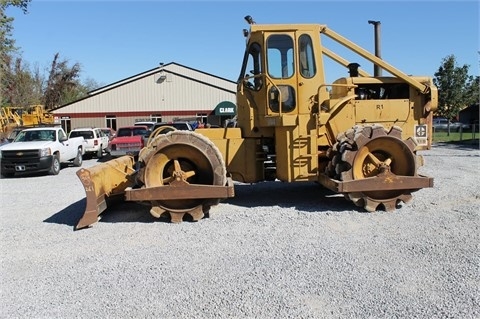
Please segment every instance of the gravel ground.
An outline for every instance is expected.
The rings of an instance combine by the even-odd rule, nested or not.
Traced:
[[[435,187],[414,192],[414,201],[393,212],[366,213],[337,195],[311,183],[290,184],[275,182],[235,186],[236,196],[212,208],[210,218],[194,223],[172,224],[153,219],[145,206],[129,203],[106,211],[101,221],[91,228],[78,231],[72,230],[85,208],[84,192],[73,167],[64,168],[58,176],[31,176],[0,180],[1,197],[1,309],[0,318],[458,318],[480,318],[480,218],[479,149],[436,145],[432,150],[423,152],[425,163],[421,173],[435,178]],[[84,161],[84,167],[95,165],[95,160]]]

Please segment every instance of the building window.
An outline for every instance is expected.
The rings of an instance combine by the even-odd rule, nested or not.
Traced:
[[[117,126],[116,117],[115,115],[106,115],[105,119],[106,127],[112,128],[113,130],[117,130]]]
[[[151,121],[156,122],[162,122],[162,115],[160,114],[153,114],[150,116],[151,120]]]
[[[61,126],[66,133],[68,134],[70,132],[71,128],[71,120],[69,116],[64,116],[66,117],[61,117]]]
[[[196,115],[197,121],[198,121],[202,124],[206,124],[207,122],[208,115],[205,113],[197,113]]]

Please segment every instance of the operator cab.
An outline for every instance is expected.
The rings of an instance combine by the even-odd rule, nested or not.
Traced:
[[[318,96],[322,99],[328,99],[328,92],[325,83],[323,71],[322,51],[320,41],[321,26],[316,24],[270,25],[258,25],[247,19],[250,24],[250,32],[243,31],[247,38],[247,44],[241,71],[238,81],[237,110],[243,126],[245,122],[253,121],[250,128],[246,127],[246,131],[270,127],[298,125],[297,117],[302,115],[306,118],[311,115],[314,97]]]

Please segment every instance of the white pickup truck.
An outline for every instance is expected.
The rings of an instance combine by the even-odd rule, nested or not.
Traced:
[[[64,130],[59,126],[50,126],[48,127],[39,127],[22,130],[11,143],[5,144],[0,147],[0,172],[3,177],[13,177],[16,172],[47,172],[52,175],[60,174],[61,164],[71,163],[78,167],[82,165],[86,144],[83,137],[77,137],[68,139]]]

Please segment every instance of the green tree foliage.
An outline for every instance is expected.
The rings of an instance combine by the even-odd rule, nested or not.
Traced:
[[[28,64],[23,62],[22,57],[12,58],[8,57],[5,62],[4,69],[5,71],[2,78],[3,86],[2,92],[3,100],[3,104],[26,108],[30,105],[42,104],[43,88],[43,79],[37,67],[35,71],[30,70]]]
[[[68,103],[86,96],[88,91],[84,85],[80,83],[79,76],[81,69],[77,62],[70,67],[67,59],[60,59],[58,52],[52,61],[48,79],[43,75],[37,66],[34,70],[29,68],[28,64],[23,62],[21,58],[7,58],[2,79],[2,105],[5,105],[26,108],[31,105],[42,104],[49,110],[58,106]]]
[[[0,0],[0,53],[3,59],[5,54],[9,54],[16,50],[15,41],[12,37],[13,26],[13,22],[14,18],[6,16],[5,11],[7,8],[11,6],[19,8],[25,13],[27,13],[27,9],[29,4],[32,0]]]
[[[20,9],[25,13],[27,13],[27,8],[31,0],[0,0],[0,87],[0,101],[1,105],[5,105],[5,91],[8,86],[6,74],[7,68],[11,66],[12,62],[12,56],[18,50],[15,46],[15,41],[12,35],[14,18],[7,16],[5,12],[8,7],[16,7]]]
[[[438,106],[437,115],[450,119],[455,118],[460,110],[469,105],[472,99],[469,95],[474,83],[474,78],[468,75],[469,69],[469,65],[457,66],[455,55],[450,55],[443,59],[442,63],[435,75],[433,80],[438,89]]]
[[[468,82],[466,90],[466,97],[467,105],[472,105],[476,103],[479,103],[480,97],[480,76],[470,76]]]
[[[67,60],[59,58],[59,53],[55,54],[47,77],[41,73],[38,67],[32,70],[26,62],[24,62],[18,52],[13,35],[13,18],[6,16],[5,10],[9,7],[17,7],[27,14],[27,8],[31,0],[0,0],[0,106],[7,105],[26,108],[30,105],[40,104],[44,104],[47,109],[51,109],[60,105],[74,101],[87,95],[88,91],[94,89],[95,82],[91,80],[84,85],[80,82],[79,75],[81,71],[80,64],[76,63],[70,66]]]

